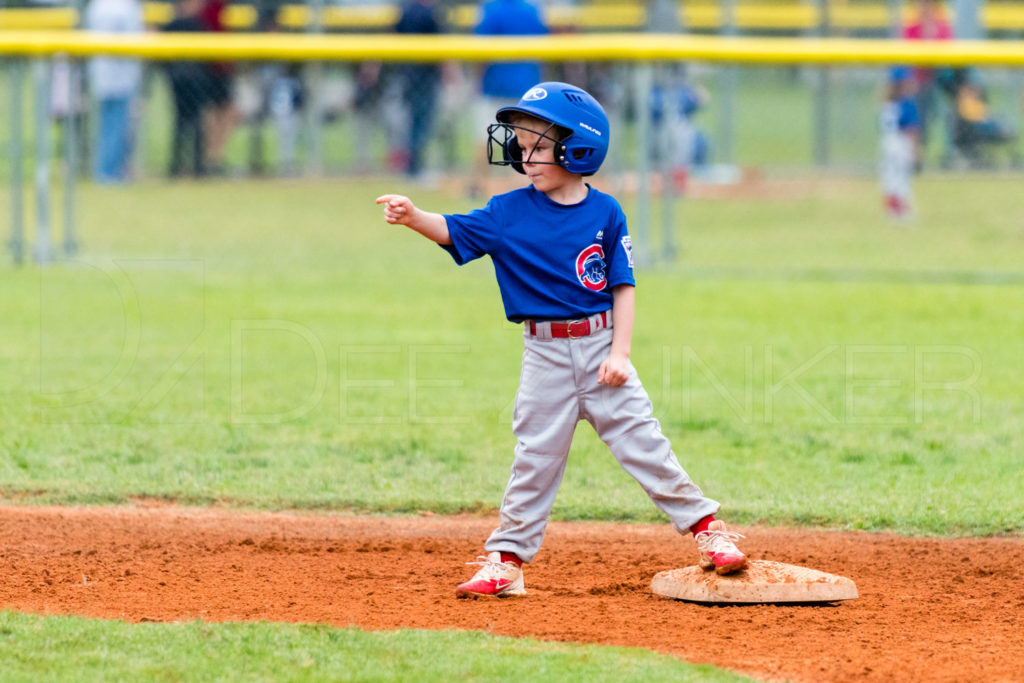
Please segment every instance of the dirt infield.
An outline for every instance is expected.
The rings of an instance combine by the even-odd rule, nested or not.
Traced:
[[[406,519],[249,513],[226,510],[144,505],[118,508],[54,508],[0,507],[0,607],[44,614],[73,614],[133,621],[224,620],[313,621],[378,630],[399,628],[472,629],[510,636],[643,647],[696,662],[706,662],[762,678],[804,680],[1020,680],[1024,640],[1024,539],[953,540],[909,539],[888,535],[751,528],[744,546],[753,557],[805,565],[855,579],[862,598],[832,606],[699,606],[652,596],[648,585],[655,572],[694,563],[694,546],[667,527],[582,523],[552,523],[539,560],[526,569],[527,596],[509,600],[455,600],[454,586],[473,572],[462,563],[476,556],[495,519],[434,516]]]

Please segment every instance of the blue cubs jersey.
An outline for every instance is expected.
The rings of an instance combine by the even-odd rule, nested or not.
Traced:
[[[631,241],[622,209],[613,197],[591,188],[583,201],[573,205],[558,204],[531,186],[493,197],[484,208],[465,214],[445,216],[452,243],[444,246],[460,266],[486,254],[492,259],[507,318],[511,321],[576,319],[604,311],[612,307],[612,288],[621,284],[634,284]]]

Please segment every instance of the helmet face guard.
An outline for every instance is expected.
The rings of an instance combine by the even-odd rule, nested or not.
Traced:
[[[522,163],[552,165],[565,167],[565,148],[562,140],[557,139],[554,135],[555,124],[551,123],[544,130],[539,132],[525,127],[507,123],[496,123],[488,126],[487,156],[489,164],[501,166],[510,166],[521,175],[526,173]],[[540,142],[545,139],[552,141],[554,161],[533,161],[532,159]],[[538,140],[530,150],[524,155],[524,151],[518,140],[518,133],[519,129],[539,136]],[[496,153],[497,149],[501,150],[500,155]]]

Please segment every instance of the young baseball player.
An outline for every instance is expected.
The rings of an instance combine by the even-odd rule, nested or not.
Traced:
[[[904,221],[912,218],[912,200],[911,183],[916,158],[919,154],[918,138],[921,125],[921,121],[914,97],[916,89],[910,67],[899,66],[891,69],[889,77],[886,100],[883,106],[879,121],[881,135],[880,182],[884,196],[884,204],[887,215],[895,220]]]
[[[723,574],[741,569],[747,560],[734,544],[741,537],[713,518],[720,504],[705,497],[681,467],[652,413],[652,405],[629,360],[634,314],[634,282],[631,243],[622,209],[614,199],[587,184],[584,178],[598,171],[609,147],[609,121],[600,104],[584,90],[565,83],[546,82],[529,89],[515,106],[500,108],[489,130],[488,155],[497,165],[509,165],[529,178],[530,186],[492,197],[485,207],[460,216],[423,212],[404,196],[387,194],[377,199],[388,223],[406,225],[445,248],[460,265],[485,255],[491,256],[508,320],[523,324],[525,349],[521,379],[514,410],[513,428],[517,441],[511,475],[500,510],[500,525],[486,541],[476,576],[456,588],[457,596],[509,596],[525,594],[522,564],[533,561],[541,545],[549,514],[562,478],[574,430],[581,419],[589,421],[623,467],[634,477],[680,533],[694,533],[702,567]]]

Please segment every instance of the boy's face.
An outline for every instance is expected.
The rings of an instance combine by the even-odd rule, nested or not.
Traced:
[[[555,140],[545,134],[547,127],[542,127],[539,122],[525,120],[518,123],[516,130],[517,141],[522,150],[523,168],[536,190],[546,193],[557,190],[580,180],[578,175],[570,173],[561,166],[555,164]]]

